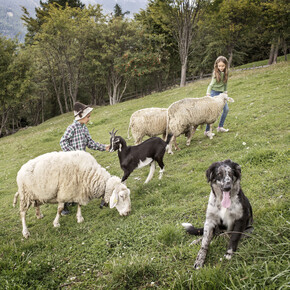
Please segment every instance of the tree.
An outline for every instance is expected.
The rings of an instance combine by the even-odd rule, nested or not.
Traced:
[[[268,1],[261,1],[261,15],[262,15],[260,23],[261,27],[263,27],[263,34],[269,39],[270,49],[268,64],[272,64],[277,62],[278,53],[281,46],[286,60],[287,60],[287,53],[289,42],[289,32],[290,22],[289,17],[290,5],[289,1],[283,0],[270,0]]]
[[[212,61],[219,55],[224,55],[228,58],[230,67],[232,65],[234,54],[236,59],[236,62],[245,55],[245,48],[249,39],[249,35],[253,33],[255,30],[254,26],[259,15],[257,7],[252,0],[216,0],[209,4],[206,11],[204,11],[203,16],[198,25],[199,25],[203,38],[206,44],[205,47],[205,53],[203,59],[203,63],[209,59]]]
[[[44,23],[48,16],[50,7],[55,6],[53,7],[57,7],[60,9],[65,9],[65,7],[77,8],[84,9],[85,5],[79,0],[48,0],[46,1],[40,1],[40,7],[35,8],[35,11],[36,17],[34,18],[31,17],[27,9],[23,6],[22,7],[23,13],[24,13],[21,19],[23,20],[27,28],[26,41],[26,43],[32,43],[35,36],[40,30],[43,23]]]
[[[126,20],[118,17],[116,18],[112,18],[107,24],[106,29],[104,32],[104,42],[102,46],[102,64],[106,72],[107,84],[107,89],[111,105],[120,102],[126,90],[129,83],[133,78],[137,78],[153,72],[158,68],[160,61],[160,52],[159,48],[162,42],[161,38],[146,34],[138,22]]]
[[[17,41],[7,39],[3,37],[0,37],[0,100],[1,123],[0,130],[0,136],[4,134],[10,134],[10,122],[14,125],[17,121],[17,116],[13,116],[18,107],[30,100],[31,92],[33,86],[31,81],[32,75],[30,55],[26,54],[24,50],[20,51]]]
[[[114,17],[119,17],[123,18],[126,16],[124,15],[130,14],[130,11],[123,12],[121,6],[119,4],[115,4],[114,9]]]
[[[206,1],[202,0],[153,0],[149,3],[148,8],[152,10],[154,18],[157,23],[162,23],[171,33],[177,43],[178,47],[178,51],[181,64],[181,74],[180,87],[185,86],[186,82],[186,74],[188,62],[188,58],[190,46],[197,29],[197,24],[199,17],[202,4]]]
[[[87,48],[88,38],[90,31],[94,29],[95,21],[92,15],[92,10],[67,7],[61,10],[57,5],[52,5],[49,9],[47,20],[42,25],[40,32],[35,36],[36,44],[42,57],[50,77],[61,113],[71,110],[78,97],[78,93],[81,82],[84,77],[83,70],[83,66],[85,59],[85,52]]]

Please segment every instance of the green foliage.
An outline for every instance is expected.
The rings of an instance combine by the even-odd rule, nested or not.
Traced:
[[[181,150],[172,155],[164,155],[165,171],[161,182],[156,172],[150,184],[143,184],[148,174],[149,167],[134,171],[126,183],[131,190],[132,212],[128,217],[120,217],[115,209],[99,209],[100,200],[93,200],[83,209],[84,223],[76,224],[76,207],[70,207],[71,215],[61,218],[61,228],[53,228],[52,222],[56,214],[57,205],[41,205],[45,218],[37,221],[32,207],[27,213],[27,223],[32,236],[27,240],[22,238],[19,210],[12,208],[13,196],[17,190],[16,175],[21,166],[30,159],[47,152],[60,150],[59,141],[66,128],[73,120],[72,112],[49,120],[36,127],[31,127],[0,139],[0,201],[2,205],[0,215],[0,289],[55,289],[60,288],[83,289],[144,289],[149,288],[172,289],[286,289],[289,282],[289,164],[288,100],[288,87],[289,63],[282,62],[269,67],[252,70],[231,72],[229,80],[229,94],[236,101],[230,104],[230,109],[225,126],[231,130],[227,133],[217,133],[213,140],[204,137],[202,127],[197,130],[188,148],[183,137],[177,139]],[[205,268],[195,272],[193,265],[200,245],[190,245],[194,237],[187,235],[181,227],[181,222],[190,222],[197,226],[203,226],[210,188],[206,181],[205,172],[210,163],[229,158],[239,163],[242,168],[242,186],[253,207],[255,231],[250,238],[242,240],[232,260],[220,260],[224,255],[228,241],[226,237],[215,238],[210,247]],[[177,88],[112,106],[95,107],[88,127],[94,140],[108,145],[110,131],[115,127],[122,137],[126,137],[130,116],[136,110],[148,107],[167,107],[173,102],[188,97],[199,97],[204,96],[209,80],[200,80],[183,88]],[[122,176],[116,153],[89,151],[111,174]],[[128,139],[128,144],[132,145],[133,141]]]

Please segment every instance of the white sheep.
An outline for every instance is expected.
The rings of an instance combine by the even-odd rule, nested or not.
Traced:
[[[212,124],[217,120],[223,109],[227,101],[234,102],[234,100],[224,93],[221,93],[220,95],[213,97],[206,96],[201,98],[189,98],[183,99],[174,103],[170,105],[168,109],[167,122],[167,127],[166,134],[170,133],[173,134],[173,138],[171,140],[169,148],[168,153],[173,154],[172,149],[172,143],[175,142],[175,149],[179,151],[179,149],[176,143],[176,138],[183,133],[187,136],[187,140],[186,145],[189,146],[193,135],[196,129],[199,125],[206,124],[210,124],[210,131],[209,135],[212,140]]]
[[[26,213],[32,204],[36,209],[36,214],[37,218],[43,218],[39,206],[45,203],[58,203],[57,214],[53,222],[54,227],[60,227],[59,220],[65,202],[74,202],[78,204],[77,213],[77,222],[80,223],[84,221],[81,212],[81,206],[87,204],[91,199],[104,197],[106,203],[110,203],[110,208],[116,208],[121,216],[126,216],[131,211],[130,190],[121,181],[118,177],[112,176],[103,168],[99,165],[93,156],[84,151],[70,151],[68,152],[52,152],[37,157],[29,161],[21,167],[17,175],[18,192],[14,196],[13,206],[15,207],[19,195],[20,197],[20,213],[23,229],[22,234],[26,239],[30,235],[25,220]]]
[[[163,139],[165,139],[166,132],[167,116],[167,108],[152,108],[147,108],[136,111],[131,116],[128,129],[128,139],[130,139],[130,129],[136,145],[141,143],[144,136],[155,137],[153,136],[163,135]]]

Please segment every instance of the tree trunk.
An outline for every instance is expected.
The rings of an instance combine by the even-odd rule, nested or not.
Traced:
[[[276,64],[277,63],[277,59],[279,51],[280,43],[280,37],[279,37],[275,46],[275,48],[273,58],[273,64]]]
[[[44,121],[44,95],[42,92],[41,103],[42,117],[42,124]]]
[[[3,110],[2,108],[1,118],[0,133],[0,138],[2,134],[4,130],[5,128],[6,130],[6,124],[8,119],[9,109],[9,107],[6,111],[5,108],[4,102],[3,102],[2,106]]]
[[[54,70],[53,69],[50,61],[48,56],[46,56],[48,66],[50,73],[50,75],[53,85],[57,99],[57,100],[61,114],[64,114],[63,109],[60,98],[60,88],[58,88],[57,82],[54,74]],[[61,87],[61,84],[60,85]]]
[[[283,48],[284,60],[287,61],[287,50],[288,50],[286,41],[284,39],[283,41],[283,45],[282,46]]]
[[[274,54],[275,46],[272,42],[271,46],[269,58],[268,63],[268,65],[271,65],[273,62]]]
[[[62,81],[63,93],[63,97],[64,99],[66,112],[69,112],[70,111],[68,106],[67,97],[65,83],[64,74],[62,74]]]
[[[180,87],[184,87],[186,84],[186,79],[187,63],[187,57],[182,65],[181,70],[181,76]]]
[[[233,48],[230,48],[229,54],[228,67],[230,68],[232,66],[233,56]]]

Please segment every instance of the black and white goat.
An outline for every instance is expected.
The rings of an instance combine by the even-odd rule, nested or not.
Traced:
[[[118,154],[120,165],[124,173],[121,181],[124,182],[129,176],[136,168],[141,168],[145,166],[150,164],[150,171],[145,183],[147,183],[152,179],[155,169],[155,162],[157,162],[160,168],[159,180],[161,179],[164,171],[164,167],[163,158],[166,151],[169,143],[171,139],[172,135],[169,134],[166,141],[165,141],[158,137],[153,137],[146,140],[140,144],[135,146],[127,146],[126,141],[120,136],[116,136],[116,131],[109,132],[111,136],[110,141],[110,153],[118,150]]]

